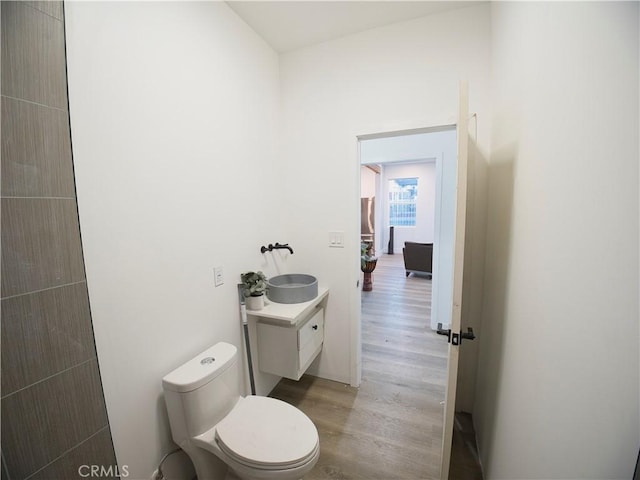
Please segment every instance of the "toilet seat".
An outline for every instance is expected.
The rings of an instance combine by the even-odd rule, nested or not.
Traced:
[[[319,447],[318,434],[315,426],[305,414],[296,408],[282,401],[268,397],[248,396],[240,400],[229,414],[215,426],[215,442],[224,453],[237,462],[251,468],[266,470],[279,470],[296,468],[317,457]]]
[[[319,453],[319,444],[317,444],[313,451],[305,458],[295,463],[284,465],[269,465],[262,463],[257,463],[248,461],[245,459],[237,457],[233,452],[229,452],[225,449],[221,448],[234,463],[255,471],[270,471],[279,472],[290,471],[305,466],[313,460],[316,459]]]

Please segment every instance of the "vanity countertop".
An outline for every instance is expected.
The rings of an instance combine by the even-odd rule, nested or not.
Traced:
[[[265,305],[263,309],[259,310],[251,310],[247,309],[247,314],[252,316],[271,319],[284,326],[295,326],[298,321],[304,318],[330,293],[328,288],[319,286],[317,297],[309,301],[295,304],[285,304],[273,302],[265,298]]]

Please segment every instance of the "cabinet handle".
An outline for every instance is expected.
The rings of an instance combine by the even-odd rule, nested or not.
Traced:
[[[318,325],[313,325],[312,328],[313,330],[317,330],[318,329]]]

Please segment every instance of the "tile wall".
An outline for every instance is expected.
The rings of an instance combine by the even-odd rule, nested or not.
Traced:
[[[108,423],[94,343],[77,212],[68,115],[63,2],[1,1],[1,8],[1,257],[1,411],[2,479],[62,479],[85,478],[87,470],[78,470],[83,465],[116,466],[116,461]]]

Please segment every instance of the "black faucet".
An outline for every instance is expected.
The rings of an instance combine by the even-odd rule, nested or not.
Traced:
[[[262,246],[261,249],[261,253],[264,253],[263,254],[268,251],[272,251],[275,249],[288,249],[292,255],[294,253],[292,248],[287,244],[281,244],[277,241],[274,246],[274,244],[269,244],[268,247]]]

